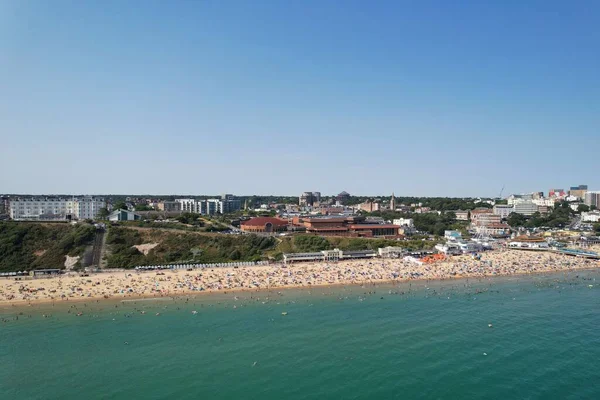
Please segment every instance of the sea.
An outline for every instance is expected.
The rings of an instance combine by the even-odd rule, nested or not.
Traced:
[[[371,286],[347,286],[264,292],[202,295],[172,299],[98,302],[0,308],[0,399],[14,399],[346,399],[600,399],[600,275],[598,271],[579,271],[559,274],[417,282]]]

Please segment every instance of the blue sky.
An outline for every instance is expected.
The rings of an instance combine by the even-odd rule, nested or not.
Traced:
[[[140,1],[15,1],[0,1],[0,193],[176,193],[297,194],[308,189],[332,195],[344,190],[356,195],[385,194],[435,196],[494,196],[506,185],[505,194],[587,183],[591,189],[600,189],[598,169],[600,133],[600,3],[595,1],[505,1],[501,2],[417,1]]]

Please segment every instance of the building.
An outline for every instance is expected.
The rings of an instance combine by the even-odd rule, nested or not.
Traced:
[[[501,219],[505,219],[514,211],[514,207],[509,205],[505,205],[497,204],[498,205],[494,205],[493,210],[492,208],[494,214],[500,216]]]
[[[408,253],[407,249],[402,247],[398,247],[389,246],[382,248],[378,248],[378,253],[380,257],[385,258],[398,258],[402,257]]]
[[[550,207],[542,205],[538,205],[538,212],[541,214],[546,215],[550,213]]]
[[[351,210],[346,210],[346,208],[342,206],[320,206],[316,211],[321,214],[326,215],[341,215],[347,213],[345,212],[350,212],[351,214]]]
[[[141,216],[140,215],[128,210],[119,209],[110,213],[108,217],[109,221],[130,221],[141,220]]]
[[[501,222],[501,216],[493,213],[491,211],[487,213],[480,213],[476,214],[476,218],[472,222],[474,226],[480,226],[484,227],[493,225],[494,224],[500,224]]]
[[[321,200],[321,193],[319,192],[303,192],[299,197],[299,205],[305,207],[310,206],[310,207],[319,205]]]
[[[343,251],[336,248],[332,250],[324,250],[320,252],[308,253],[287,253],[283,254],[284,264],[290,263],[307,261],[336,262],[340,260],[372,258],[379,254],[373,250]]]
[[[456,220],[463,221],[469,221],[470,218],[470,214],[468,210],[457,210],[455,211],[454,211],[456,218]]]
[[[372,201],[368,201],[359,205],[359,209],[366,212],[370,212],[379,211],[381,207],[380,208],[380,203]]]
[[[475,226],[475,233],[485,236],[498,237],[506,237],[510,235],[510,226],[505,223],[489,223],[485,225]]]
[[[567,194],[565,190],[563,189],[549,189],[548,196],[548,197],[553,198],[562,198],[566,196]]]
[[[156,206],[159,211],[170,212],[176,212],[181,211],[181,203],[176,201],[164,201],[156,203]]]
[[[539,211],[538,206],[532,201],[524,201],[522,202],[516,203],[514,206],[514,212],[521,215],[530,216]]]
[[[106,208],[106,202],[102,199],[91,197],[78,197],[66,198],[44,197],[21,198],[9,199],[9,214],[11,219],[16,220],[29,220],[52,221],[90,219],[95,219],[102,208]]]
[[[350,199],[351,195],[345,191],[343,191],[336,196],[336,200],[341,204],[343,204],[347,203]]]
[[[589,222],[596,223],[600,222],[600,211],[591,211],[589,212],[582,212],[581,215],[581,221],[584,222]]]
[[[533,194],[513,194],[508,197],[507,200],[508,205],[514,205],[523,202],[532,201],[534,197]]]
[[[174,201],[180,204],[180,210],[185,213],[200,213],[200,211],[198,207],[198,201],[194,199],[190,198],[186,198],[188,199],[177,199]]]
[[[0,215],[8,214],[8,201],[9,203],[8,197],[0,196]]]
[[[519,236],[513,239],[508,243],[508,247],[514,249],[537,250],[549,250],[549,245],[546,240],[540,237],[531,236],[523,235],[524,236]]]
[[[411,218],[398,218],[400,219],[395,219],[392,221],[394,225],[397,225],[403,227],[405,226],[410,228],[414,228],[414,220]]]
[[[576,202],[574,203],[570,203],[569,206],[572,210],[577,212],[579,210],[579,206],[584,204],[581,202]]]
[[[462,238],[462,234],[458,231],[452,230],[446,230],[444,234],[444,238],[447,240],[451,240],[451,241],[455,240],[459,240]]]
[[[396,208],[396,202],[394,193],[393,192],[390,201],[390,205],[389,207],[391,211],[394,211]]]
[[[245,232],[260,233],[273,233],[287,231],[289,225],[288,221],[283,219],[272,217],[256,217],[240,223],[240,229]]]
[[[477,222],[482,216],[493,215],[493,213],[492,209],[488,208],[479,208],[472,210],[470,213],[470,219],[472,223],[476,224]]]
[[[241,201],[230,197],[225,199],[208,199],[204,200],[186,199],[177,199],[176,202],[180,204],[181,210],[183,212],[195,213],[205,215],[225,214],[235,212],[241,209]],[[227,197],[233,195],[222,195]]]
[[[588,185],[579,185],[578,186],[570,187],[569,194],[571,196],[572,196],[576,197],[580,199],[584,199],[585,195],[588,190]]]
[[[314,217],[294,217],[292,221],[293,225],[304,228],[308,233],[326,236],[372,237],[396,237],[400,236],[399,230],[401,226],[389,224],[366,223],[365,217],[359,216],[343,217],[345,216],[320,216]]]
[[[593,207],[600,208],[600,191],[587,191],[585,194],[584,200],[584,204],[588,205],[590,207],[595,206]]]

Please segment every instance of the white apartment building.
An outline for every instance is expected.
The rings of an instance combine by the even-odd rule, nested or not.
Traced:
[[[600,208],[600,191],[587,191],[589,192],[585,193],[584,203],[589,206],[594,206],[598,208]]]
[[[95,219],[101,208],[106,207],[106,203],[103,199],[99,199],[90,197],[76,198],[70,198],[34,197],[32,198],[22,198],[10,199],[9,204],[9,215],[12,220],[45,220],[49,221],[54,220],[81,219]]]
[[[106,202],[102,199],[98,199],[90,197],[76,199],[66,203],[71,206],[72,214],[72,218],[82,220],[85,219],[95,219],[101,209],[106,207]]]
[[[223,214],[240,210],[241,206],[241,201],[232,199],[209,199],[205,200],[185,199],[178,199],[175,201],[181,204],[181,211],[184,212],[195,213],[205,215],[213,215],[218,213]]]
[[[600,222],[600,211],[592,211],[590,212],[582,212],[581,215],[581,221],[584,222],[591,222],[595,223]]]
[[[518,214],[521,214],[526,216],[530,216],[537,212],[538,212],[538,205],[537,205],[531,201],[524,201],[522,202],[516,203],[514,206],[514,212]]]
[[[532,202],[537,205],[540,206],[554,207],[556,199],[554,198],[540,198],[536,199],[533,199]]]
[[[508,205],[514,205],[519,203],[526,202],[533,200],[533,194],[523,194],[517,195],[519,194],[513,194],[507,198],[507,201]]]
[[[493,209],[493,213],[496,215],[500,216],[501,219],[507,219],[510,214],[510,213],[514,212],[514,206],[497,204],[498,205],[494,205]]]
[[[175,201],[181,204],[181,211],[185,213],[185,212],[190,213],[201,213],[199,207],[199,203],[197,200],[193,199],[176,199]]]
[[[411,218],[398,218],[400,219],[395,219],[391,222],[393,222],[393,225],[404,226],[408,226],[406,227],[413,228],[414,226],[414,220]]]

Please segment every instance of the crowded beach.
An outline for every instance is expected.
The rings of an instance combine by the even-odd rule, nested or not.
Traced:
[[[105,272],[92,274],[88,276],[70,275],[59,275],[55,277],[25,280],[0,279],[0,305],[87,300],[169,297],[193,294],[244,290],[251,291],[286,288],[296,288],[335,285],[356,285],[415,280],[439,280],[459,278],[476,278],[548,272],[564,272],[573,270],[598,268],[600,261],[546,252],[513,251],[504,249],[482,253],[477,257],[462,255],[429,264],[420,264],[406,260],[377,258],[372,259],[332,262],[310,262],[290,265],[276,264],[233,268],[223,267],[186,270]]]

